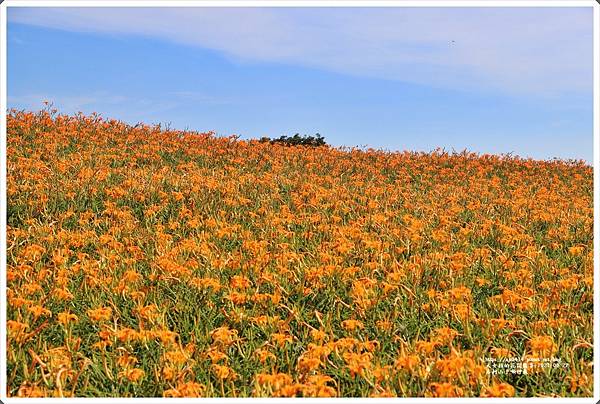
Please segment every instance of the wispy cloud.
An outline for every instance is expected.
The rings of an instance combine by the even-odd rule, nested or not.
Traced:
[[[10,43],[21,45],[25,44],[25,41],[19,37],[13,34],[9,36],[8,41]]]
[[[46,101],[63,110],[74,111],[79,111],[84,109],[88,106],[92,105],[98,102],[98,97],[94,96],[84,96],[80,95],[70,96],[52,96],[45,94],[35,94],[13,95],[8,94],[7,98],[8,104],[10,108],[33,110],[38,110],[43,108]]]
[[[162,94],[157,94],[153,97],[137,97],[114,94],[104,91],[100,91],[87,94],[54,95],[41,93],[29,94],[7,95],[8,108],[22,109],[36,111],[46,107],[45,101],[49,103],[60,112],[71,114],[79,112],[89,113],[102,111],[110,116],[120,117],[129,121],[140,121],[145,119],[156,120],[161,113],[171,111],[178,108],[189,106],[190,103],[206,105],[225,105],[231,102],[223,98],[204,94],[199,92],[183,91],[178,91]]]
[[[113,105],[122,104],[128,101],[128,98],[121,95],[113,95],[102,92],[85,95],[61,95],[37,94],[30,94],[8,95],[8,105],[12,108],[34,110],[38,110],[44,107],[44,102],[49,102],[62,111],[76,112],[85,110],[96,105],[103,104],[111,104]]]
[[[481,91],[491,91],[538,96],[559,96],[566,93],[591,93],[592,77],[592,8],[581,8],[300,8],[296,9],[276,8],[23,8],[9,9],[9,21],[82,32],[144,35],[188,45],[204,47],[220,51],[240,63],[273,62],[313,67],[348,74],[399,80],[441,87]]]

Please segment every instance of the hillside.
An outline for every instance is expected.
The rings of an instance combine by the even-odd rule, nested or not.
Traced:
[[[391,152],[323,147],[291,147],[139,125],[135,127],[94,116],[71,116],[13,111],[8,115],[7,202],[8,395],[15,396],[485,396],[592,396],[593,288],[593,168],[578,162],[524,160],[517,157],[469,154]]]

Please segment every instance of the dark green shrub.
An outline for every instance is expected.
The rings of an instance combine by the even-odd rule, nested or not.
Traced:
[[[315,147],[327,145],[323,136],[318,133],[313,136],[300,135],[298,132],[294,136],[290,137],[283,135],[278,138],[272,139],[267,137],[263,137],[258,141],[263,142],[268,142],[272,144],[282,144],[288,146],[298,146],[298,145]]]

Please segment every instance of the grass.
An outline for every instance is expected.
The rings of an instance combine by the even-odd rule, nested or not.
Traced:
[[[592,168],[581,162],[524,160],[516,157],[442,152],[420,153],[310,147],[291,147],[139,125],[134,127],[95,116],[63,116],[50,112],[13,111],[8,115],[7,394],[13,396],[145,397],[178,396],[401,396],[592,396],[593,329]],[[491,367],[504,359],[515,365],[502,373]],[[525,375],[517,364],[534,364]]]

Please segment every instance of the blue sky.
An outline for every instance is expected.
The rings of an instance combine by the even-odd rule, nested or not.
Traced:
[[[240,135],[244,138],[320,132],[332,145],[365,146],[394,150],[466,149],[482,153],[507,153],[536,158],[593,159],[592,58],[592,8],[352,8],[99,8],[11,8],[8,13],[8,107],[39,110],[43,100],[51,100],[62,113],[93,112],[132,123],[171,123],[171,127]]]

